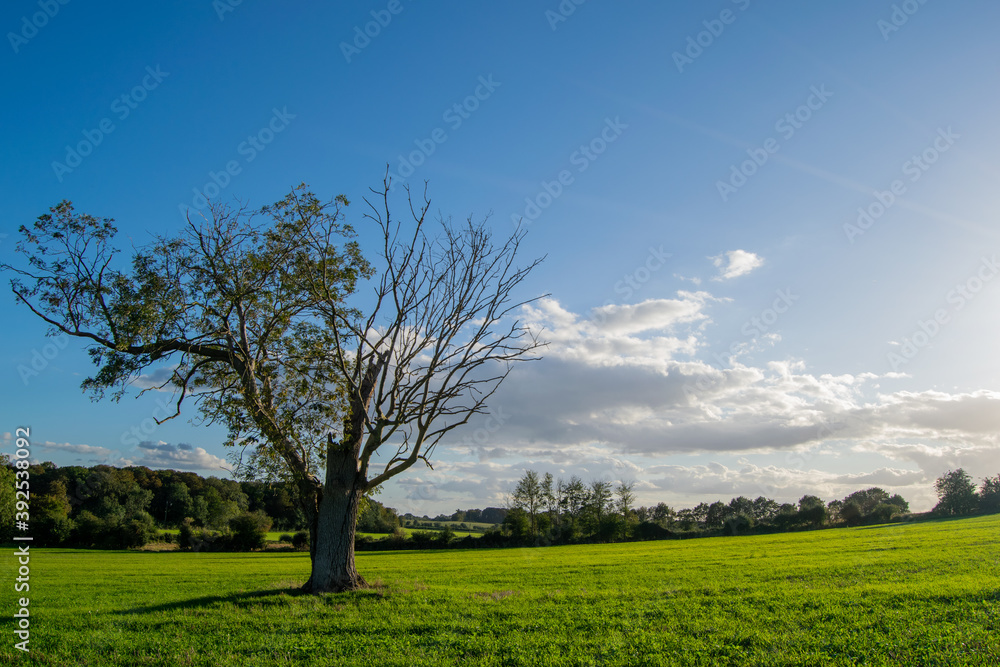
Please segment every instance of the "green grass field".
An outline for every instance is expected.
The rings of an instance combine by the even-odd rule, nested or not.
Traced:
[[[1000,516],[980,518],[766,536],[528,549],[359,553],[357,566],[375,587],[371,590],[315,597],[295,592],[308,574],[308,555],[289,552],[241,554],[31,550],[31,656],[14,649],[11,628],[16,563],[8,549],[2,559],[4,626],[0,663],[51,665],[721,665],[1000,665]]]

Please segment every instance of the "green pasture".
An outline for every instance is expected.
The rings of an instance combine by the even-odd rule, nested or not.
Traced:
[[[353,593],[310,596],[296,592],[308,574],[308,555],[293,552],[227,553],[117,552],[46,549],[31,550],[31,654],[13,649],[12,620],[17,562],[7,548],[2,558],[4,629],[0,664],[85,665],[990,665],[1000,664],[1000,516],[965,519],[763,536],[504,550],[443,550],[358,553],[358,567],[374,588]]]

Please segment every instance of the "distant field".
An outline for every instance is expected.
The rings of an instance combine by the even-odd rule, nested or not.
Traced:
[[[282,535],[294,535],[295,531],[271,531],[266,534],[267,541],[277,543]],[[482,533],[478,532],[452,530],[456,538],[462,538],[470,535],[474,537],[482,536]],[[373,539],[381,539],[387,537],[387,534],[381,533],[369,533],[359,532],[358,537],[369,537]],[[434,532],[434,529],[416,528],[402,528],[403,532],[408,535],[415,531]],[[163,533],[167,533],[175,535],[179,534],[179,529],[161,529],[157,531]]]
[[[438,521],[431,520],[425,521],[420,519],[418,523],[425,523],[429,522],[433,524],[441,524],[441,526],[450,526],[454,531],[459,526],[463,524],[469,528],[477,531],[477,534],[485,531],[491,528],[495,528],[497,524],[478,522]]]
[[[358,569],[376,586],[374,590],[318,597],[299,595],[295,590],[308,576],[308,556],[300,553],[166,553],[31,550],[31,657],[16,652],[9,630],[0,646],[0,664],[79,665],[728,665],[1000,665],[1000,515],[981,518],[765,536],[504,550],[365,552],[358,555]],[[4,550],[2,609],[13,610],[16,561]]]

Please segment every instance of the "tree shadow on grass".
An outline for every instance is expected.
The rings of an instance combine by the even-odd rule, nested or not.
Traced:
[[[312,595],[297,587],[288,587],[256,591],[243,591],[225,595],[206,596],[184,600],[117,611],[116,615],[150,614],[180,610],[211,607],[219,604],[242,608],[285,605],[287,598],[306,597]],[[383,591],[375,587],[348,592],[323,594],[319,596],[328,604],[347,599],[359,600],[367,598],[380,598],[385,596]]]

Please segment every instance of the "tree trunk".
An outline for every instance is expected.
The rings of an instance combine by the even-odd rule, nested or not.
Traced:
[[[312,573],[303,588],[312,593],[335,592],[364,588],[368,585],[355,568],[355,549],[356,523],[360,500],[363,494],[363,481],[357,471],[357,463],[353,456],[341,454],[327,459],[327,478],[311,533]]]

